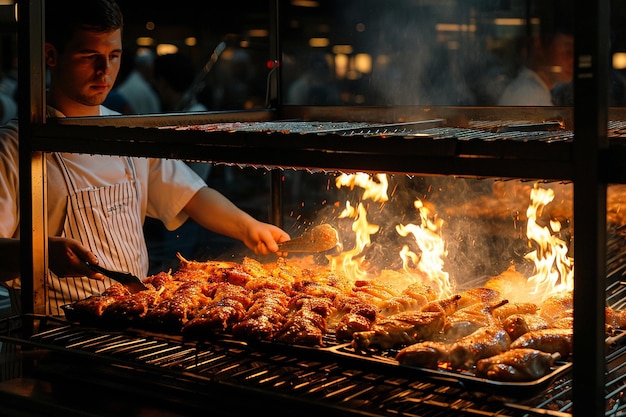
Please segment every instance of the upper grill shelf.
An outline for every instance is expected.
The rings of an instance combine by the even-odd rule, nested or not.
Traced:
[[[567,109],[525,114],[516,108],[510,112],[499,108],[490,113],[483,108],[477,114],[469,109],[424,110],[406,115],[388,110],[365,113],[360,109],[352,113],[342,106],[331,118],[327,113],[278,114],[272,111],[227,113],[206,113],[129,117],[108,117],[54,120],[42,125],[33,125],[33,150],[161,157],[211,161],[269,168],[303,168],[325,170],[426,174],[556,180],[572,180],[574,173],[572,160],[574,137],[569,125]],[[621,139],[626,128],[626,122],[612,121],[610,125],[611,147],[606,158],[620,159],[626,151]],[[621,165],[613,163],[608,174],[608,182],[623,182],[626,178]],[[367,120],[384,120],[375,123]]]

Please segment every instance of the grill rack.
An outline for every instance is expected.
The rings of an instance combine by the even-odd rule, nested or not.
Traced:
[[[411,415],[429,416],[445,410],[460,413],[454,415],[482,415],[486,412],[493,416],[564,416],[571,411],[571,383],[568,371],[551,383],[549,390],[522,400],[509,398],[478,391],[451,381],[420,378],[410,368],[361,363],[341,357],[330,360],[328,352],[318,349],[301,349],[275,344],[250,344],[225,338],[209,342],[189,343],[180,338],[135,331],[111,332],[100,329],[81,327],[48,317],[42,319],[44,329],[26,340],[20,337],[0,336],[0,340],[22,346],[23,349],[50,350],[69,356],[73,363],[82,358],[91,364],[99,362],[105,364],[109,370],[117,368],[127,374],[131,370],[133,375],[126,390],[133,391],[141,375],[147,375],[143,382],[176,388],[201,403],[205,403],[217,387],[226,387],[248,394],[257,393],[277,399],[288,398],[320,408],[356,415],[384,416]],[[89,371],[86,379],[104,377]]]

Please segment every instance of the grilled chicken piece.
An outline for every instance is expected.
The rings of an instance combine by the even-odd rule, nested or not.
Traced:
[[[626,328],[626,310],[615,310],[609,307],[605,307],[605,321],[606,325],[615,328],[621,329]]]
[[[573,293],[571,292],[553,295],[547,298],[541,303],[539,313],[542,317],[551,322],[561,318],[569,316],[572,314],[573,306]]]
[[[233,325],[232,328],[233,335],[246,340],[269,340],[273,339],[284,323],[288,312],[289,297],[280,290],[272,289],[264,289],[253,294],[252,299],[252,303],[242,321]]]
[[[470,369],[478,360],[504,352],[509,348],[511,342],[509,336],[503,329],[496,327],[483,327],[472,334],[460,339],[454,343],[448,343],[427,341],[408,346],[400,350],[396,356],[396,360],[401,364],[429,368],[435,368],[441,363],[448,363],[453,369]]]
[[[122,298],[112,303],[103,311],[102,316],[105,321],[110,324],[129,325],[144,318],[149,310],[156,305],[160,298],[160,294],[157,290],[150,286],[148,290],[141,291]]]
[[[441,299],[430,302],[424,306],[421,310],[423,312],[439,312],[446,316],[450,315],[457,311],[461,294],[456,294],[452,296],[445,299]]]
[[[226,298],[208,305],[197,312],[192,319],[183,324],[182,329],[182,333],[185,338],[196,340],[205,340],[217,334],[221,334],[225,332],[230,332],[234,324],[242,320],[245,317],[246,309],[239,300]]]
[[[378,315],[376,306],[372,304],[366,303],[357,297],[347,296],[341,296],[334,299],[334,313],[329,319],[329,328],[334,328],[335,335],[338,340],[351,341],[355,332],[366,331],[371,329]]]
[[[457,308],[460,309],[468,307],[475,304],[482,303],[496,303],[504,299],[499,292],[493,289],[484,287],[478,287],[466,290],[460,293],[460,297]]]
[[[559,353],[561,357],[565,359],[569,357],[572,352],[573,334],[573,329],[547,328],[528,332],[518,338],[511,343],[511,348],[531,348],[543,351],[549,353]]]
[[[542,317],[536,314],[514,314],[505,318],[502,322],[502,326],[509,335],[512,341],[518,338],[522,335],[530,331],[548,328],[548,322]]]
[[[534,349],[526,348],[517,348],[486,358],[479,360],[476,365],[476,376],[494,380],[508,382],[523,382],[536,380],[546,375],[550,372],[555,360],[554,355]]]
[[[234,285],[226,282],[222,282],[211,286],[212,302],[194,313],[193,318],[183,324],[182,331],[183,335],[187,338],[198,340],[204,340],[217,333],[230,332],[234,324],[242,320],[245,316],[247,310],[252,302],[249,291],[238,285]]]
[[[449,352],[452,346],[451,344],[434,341],[424,341],[406,347],[400,350],[397,354],[395,358],[400,364],[431,369],[436,369],[439,363],[448,361]]]
[[[350,312],[342,316],[341,318],[335,327],[335,337],[340,341],[349,341],[353,339],[355,333],[368,331],[372,328],[374,321],[370,319],[366,316],[358,313],[354,313]]]
[[[437,293],[429,286],[422,283],[413,283],[403,290],[401,294],[390,298],[381,302],[380,309],[380,313],[385,316],[387,316],[405,311],[418,310],[423,307],[428,303],[437,299]]]
[[[445,320],[445,316],[440,312],[403,312],[379,320],[374,323],[372,330],[361,332],[354,332],[353,337],[352,346],[358,350],[365,350],[371,347],[385,349],[414,344],[418,342],[432,338],[435,334],[441,332],[443,328]]]
[[[444,335],[448,342],[453,342],[460,338],[470,335],[480,328],[488,326],[499,326],[500,322],[493,316],[493,311],[508,302],[505,300],[501,300],[493,304],[480,302],[465,308],[457,310],[454,314],[448,316],[444,329]]]
[[[211,302],[211,298],[207,294],[209,290],[208,282],[204,281],[184,281],[172,295],[172,296],[162,301],[146,314],[145,318],[146,324],[150,327],[160,330],[171,331],[180,331],[183,324],[193,317],[195,311],[207,305]]]
[[[454,369],[470,369],[478,360],[501,353],[509,349],[511,342],[510,338],[506,332],[500,327],[488,326],[479,329],[473,333],[458,340],[449,350],[448,359]]]
[[[530,292],[528,280],[524,275],[515,270],[515,266],[513,264],[499,275],[489,278],[484,285],[484,287],[495,290],[504,298],[509,300],[513,303],[519,302],[521,298],[526,297]]]
[[[131,294],[129,290],[121,284],[117,283],[111,286],[99,296],[94,295],[81,300],[77,301],[72,304],[73,313],[75,313],[80,320],[85,319],[87,320],[101,317],[103,313],[109,306],[118,301],[128,298]]]
[[[322,338],[327,332],[326,320],[321,314],[311,309],[305,307],[292,314],[278,332],[274,340],[282,343],[309,346],[323,346]]]
[[[518,302],[514,303],[508,302],[494,309],[493,314],[501,323],[508,317],[512,315],[525,314],[536,314],[539,308],[535,303],[525,302]]]

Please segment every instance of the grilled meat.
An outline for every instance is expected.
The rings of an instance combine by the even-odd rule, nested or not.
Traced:
[[[263,289],[253,294],[252,299],[252,303],[245,316],[240,322],[233,325],[232,328],[233,335],[246,340],[272,340],[278,332],[286,320],[286,316],[289,310],[288,305],[290,298],[279,289]]]
[[[544,318],[550,322],[572,315],[573,309],[573,293],[571,292],[553,295],[545,299],[540,305],[539,314]]]
[[[452,296],[444,299],[432,301],[425,305],[421,310],[423,312],[440,312],[446,316],[450,315],[457,311],[461,295],[456,294]]]
[[[539,308],[535,303],[525,302],[519,302],[513,303],[510,302],[502,304],[493,310],[493,314],[501,323],[508,317],[512,315],[523,314],[536,314]]]
[[[405,311],[418,310],[428,303],[437,299],[436,292],[428,285],[421,283],[413,283],[403,290],[401,294],[392,297],[381,302],[380,309],[382,314],[386,316]]]
[[[548,328],[527,332],[511,343],[511,348],[531,348],[543,351],[549,353],[559,353],[562,358],[568,358],[572,352],[573,334],[573,329]]]
[[[449,352],[452,346],[452,344],[434,341],[424,341],[406,347],[400,350],[397,354],[395,358],[400,364],[431,369],[436,369],[439,363],[448,361]]]
[[[506,300],[501,300],[493,304],[479,302],[468,307],[460,309],[448,317],[444,329],[444,334],[447,341],[452,342],[462,337],[468,336],[480,328],[488,326],[499,326],[499,321],[493,315],[493,311],[507,302]]]
[[[365,350],[371,347],[383,349],[409,345],[432,338],[437,333],[441,332],[443,329],[445,318],[441,312],[403,312],[376,321],[371,330],[362,332],[354,332],[352,346],[358,350]]]
[[[536,380],[550,373],[551,368],[554,364],[555,357],[551,354],[534,349],[526,348],[515,348],[493,356],[479,360],[476,365],[476,375],[480,377],[507,382],[522,382]]]
[[[503,320],[502,325],[505,330],[510,336],[511,340],[515,340],[527,332],[547,328],[549,323],[541,316],[534,314],[514,314],[507,317]]]
[[[193,317],[193,313],[211,302],[211,298],[207,295],[209,286],[207,282],[191,280],[182,283],[175,291],[172,296],[162,301],[146,314],[145,319],[147,325],[152,328],[159,329],[165,329],[171,331],[180,331],[183,324]]]
[[[510,347],[511,341],[506,331],[499,327],[488,326],[480,328],[475,332],[458,340],[453,345],[449,351],[448,356],[448,360],[454,369],[467,369],[474,365],[478,360],[504,352]]]
[[[466,290],[460,293],[460,297],[458,301],[458,305],[457,308],[462,309],[478,303],[496,303],[502,301],[503,299],[500,293],[494,289],[483,287],[479,287]]]
[[[496,327],[483,327],[470,335],[460,339],[454,343],[433,342],[427,341],[408,346],[400,350],[396,356],[396,360],[402,364],[430,368],[434,368],[441,363],[446,363],[454,369],[470,369],[478,360],[504,352],[509,348],[511,342],[509,336],[503,329]]]

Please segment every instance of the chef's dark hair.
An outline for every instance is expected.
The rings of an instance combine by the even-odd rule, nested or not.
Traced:
[[[113,0],[45,0],[45,26],[46,30],[45,37],[46,42],[53,44],[61,52],[72,37],[75,31],[79,29],[104,33],[123,28],[123,18],[122,13],[117,3]]]

